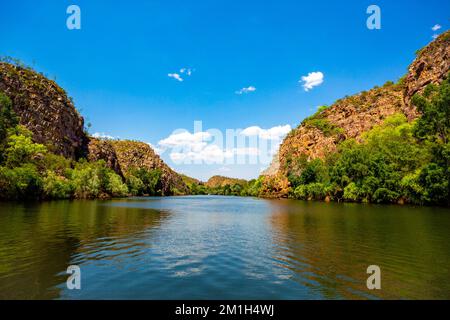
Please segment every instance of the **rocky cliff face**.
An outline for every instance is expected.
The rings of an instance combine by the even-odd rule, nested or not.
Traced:
[[[181,176],[170,168],[154,151],[147,143],[134,141],[112,140],[107,140],[91,138],[88,149],[89,149],[88,158],[90,161],[105,160],[108,166],[114,170],[121,176],[126,176],[133,169],[144,168],[149,170],[158,169],[162,170],[162,182],[164,195],[170,195],[176,190],[181,193],[187,193],[188,189]]]
[[[408,69],[408,73],[405,80],[404,98],[406,106],[411,106],[411,99],[414,94],[419,93],[430,83],[438,84],[447,76],[450,68],[450,31],[447,31],[427,46],[417,52],[417,57]]]
[[[181,177],[164,163],[148,144],[134,141],[116,141],[96,139],[88,137],[84,130],[84,121],[75,108],[71,100],[67,96],[66,92],[53,81],[27,67],[5,62],[0,62],[0,90],[10,97],[13,103],[14,110],[19,117],[20,123],[32,132],[34,141],[48,146],[49,150],[55,153],[74,160],[85,157],[92,161],[105,160],[106,164],[124,178],[132,168],[161,169],[163,189],[164,194],[171,194],[176,189],[182,193],[187,192],[187,188]]]
[[[450,58],[450,32],[449,30],[419,52],[417,58],[411,65],[407,74],[398,84],[386,83],[383,87],[377,88],[338,100],[331,106],[304,120],[302,124],[286,137],[281,146],[277,157],[263,175],[280,175],[285,176],[289,173],[299,174],[297,164],[298,159],[310,160],[317,158],[322,158],[336,151],[337,145],[345,139],[354,138],[358,139],[363,133],[382,123],[385,118],[396,113],[404,113],[410,121],[419,115],[416,109],[411,103],[412,96],[422,90],[430,83],[440,83],[449,72]]]
[[[73,104],[67,96],[66,92],[54,82],[28,68],[19,66],[4,62],[0,62],[0,90],[10,97],[13,103],[14,110],[20,119],[20,123],[29,129],[33,134],[33,141],[47,145],[50,150],[57,154],[70,158],[75,159],[84,155],[86,151],[87,143],[87,137],[84,131],[84,121],[75,108]]]

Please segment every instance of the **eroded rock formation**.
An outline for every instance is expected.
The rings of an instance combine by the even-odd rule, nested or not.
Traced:
[[[138,169],[143,168],[148,170],[161,169],[162,175],[163,195],[169,195],[174,193],[187,193],[188,189],[181,176],[169,167],[154,151],[147,143],[135,141],[121,140],[108,140],[91,138],[89,145],[89,153],[88,158],[90,161],[105,160],[108,166],[114,170],[120,175],[125,177],[134,169]]]
[[[306,161],[317,158],[324,158],[329,154],[335,152],[338,144],[346,139],[353,138],[358,139],[363,133],[382,123],[385,118],[397,113],[403,113],[410,121],[415,119],[420,115],[411,102],[412,96],[421,91],[430,83],[438,84],[446,77],[450,69],[450,31],[448,31],[418,52],[418,56],[409,68],[407,75],[396,84],[387,82],[384,86],[341,99],[328,108],[307,119],[287,136],[281,145],[279,152],[272,164],[263,174],[272,176],[279,175],[286,176],[289,172],[298,174],[295,170],[295,161],[303,157]]]
[[[88,140],[84,130],[84,120],[77,111],[65,91],[54,82],[28,68],[15,65],[10,63],[0,62],[0,90],[10,97],[13,103],[14,110],[20,119],[20,123],[29,129],[33,134],[33,138],[35,142],[45,144],[52,151],[57,154],[74,159],[81,157],[85,154]]]

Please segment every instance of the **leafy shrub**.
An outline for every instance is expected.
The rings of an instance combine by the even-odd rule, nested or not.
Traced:
[[[143,194],[152,195],[152,196],[157,195],[162,195],[162,171],[159,169],[150,170],[143,168],[139,168],[141,169],[132,170],[132,175],[138,178],[142,181],[144,186],[142,192]]]
[[[330,122],[328,119],[318,118],[310,118],[312,119],[308,119],[305,123],[305,125],[319,129],[325,136],[329,136],[334,135],[341,134],[344,132],[342,128],[338,127]]]
[[[4,167],[0,167],[0,198],[17,200],[22,199],[38,199],[42,192],[42,180],[35,166],[31,164],[24,164],[23,166],[12,168]]]
[[[135,196],[139,196],[143,194],[144,188],[144,184],[141,179],[138,178],[133,175],[128,175],[126,178],[126,183],[129,191],[131,195]]]
[[[324,200],[327,195],[327,188],[325,184],[321,183],[309,183],[311,184],[297,186],[294,191],[294,196],[296,199],[305,200]]]
[[[356,202],[360,200],[360,196],[359,189],[355,183],[354,182],[350,182],[344,189],[344,194],[343,196],[344,200],[352,202]]]
[[[69,199],[72,195],[72,185],[70,181],[66,178],[58,175],[52,171],[49,170],[43,180],[43,187],[44,197],[48,199]]]
[[[74,197],[84,199],[89,198],[93,198],[97,197],[100,193],[101,182],[98,176],[96,167],[83,164],[78,166],[71,171],[71,180],[73,185],[74,193]]]
[[[6,165],[11,168],[19,166],[24,163],[31,163],[40,157],[43,157],[47,151],[46,147],[44,145],[35,143],[32,140],[31,136],[31,132],[23,127],[18,126],[7,138],[7,146],[5,151],[6,161]]]
[[[378,188],[373,195],[373,201],[379,203],[391,203],[397,201],[399,197],[399,195],[397,192],[390,190],[386,188]]]
[[[115,173],[111,170],[106,175],[107,181],[106,188],[106,192],[112,196],[115,197],[123,197],[127,195],[128,193],[128,189],[127,185],[123,183],[121,177]]]
[[[449,183],[448,172],[446,175],[445,169],[439,166],[435,163],[431,163],[424,167],[420,174],[418,179],[420,186],[422,186],[424,191],[422,198],[424,202],[431,204],[448,204],[449,198]]]
[[[13,110],[12,102],[11,102],[10,98],[0,91],[0,144],[4,144],[3,143],[7,136],[8,129],[13,128],[18,125],[19,121]],[[0,148],[0,153],[2,150]]]

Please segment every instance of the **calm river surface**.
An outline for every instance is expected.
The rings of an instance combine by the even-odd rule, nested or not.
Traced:
[[[211,196],[190,196],[161,198],[136,198],[108,201],[62,201],[31,204],[0,203],[0,299],[301,299],[418,299],[427,298],[450,299],[450,209],[438,208],[326,203]],[[382,290],[371,291],[366,288],[366,270],[369,265],[377,265],[381,267]],[[78,265],[81,269],[81,290],[68,290],[66,284],[68,265]]]

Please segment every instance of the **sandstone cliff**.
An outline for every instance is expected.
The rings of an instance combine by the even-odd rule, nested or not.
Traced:
[[[345,139],[354,138],[358,139],[362,134],[380,123],[389,116],[396,113],[404,113],[409,120],[417,118],[419,114],[416,109],[411,103],[412,96],[422,90],[430,83],[440,83],[448,73],[450,68],[450,31],[447,32],[418,52],[417,57],[408,70],[407,75],[396,84],[388,82],[384,85],[359,94],[338,100],[332,106],[322,109],[312,116],[304,120],[300,126],[290,132],[281,145],[278,153],[271,166],[262,174],[270,176],[279,175],[285,176],[289,173],[299,174],[298,160],[303,159],[307,161],[316,158],[323,158],[327,155],[336,151],[337,145]]]
[[[20,123],[29,129],[33,134],[34,141],[48,146],[50,150],[57,154],[74,159],[81,157],[85,154],[87,143],[87,137],[84,131],[84,121],[75,108],[65,91],[54,82],[26,67],[12,64],[4,62],[0,62],[0,90],[10,97],[13,103],[14,110],[19,117]]]
[[[189,190],[181,177],[164,163],[148,144],[142,142],[102,140],[88,137],[84,129],[84,119],[78,112],[66,92],[53,81],[14,60],[13,63],[5,62],[0,62],[0,90],[12,99],[14,112],[19,116],[20,123],[33,132],[33,141],[46,145],[50,151],[76,161],[80,158],[87,158],[92,161],[105,160],[106,164],[124,178],[131,168],[160,169],[162,173],[163,194],[167,195],[176,192],[185,193]]]
[[[149,170],[160,169],[162,173],[162,177],[163,195],[169,195],[175,193],[187,193],[188,189],[181,176],[170,168],[154,151],[147,143],[135,141],[117,140],[109,140],[90,138],[88,158],[90,161],[105,160],[108,166],[120,175],[125,177],[134,169],[144,168]]]

